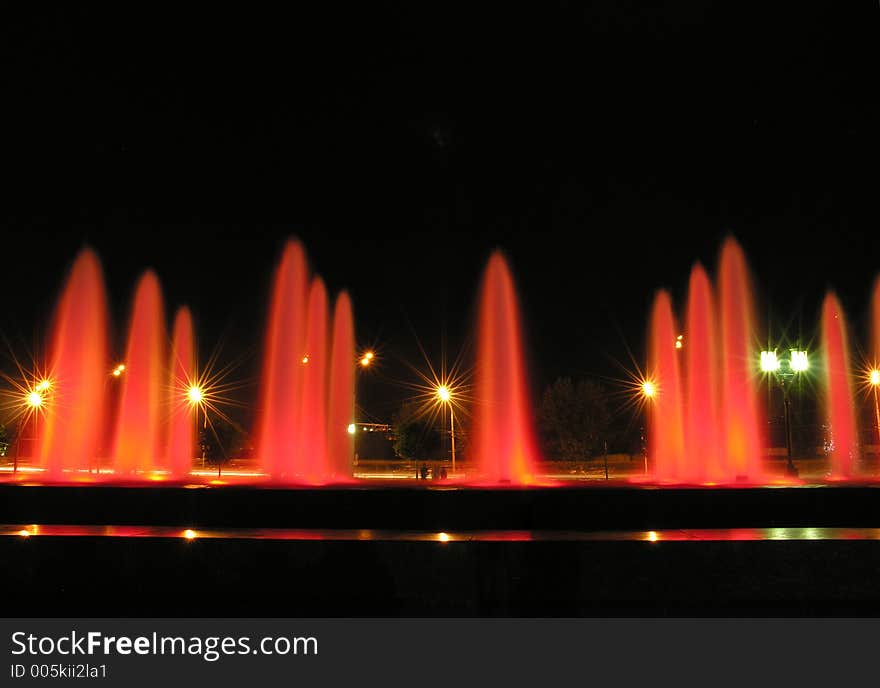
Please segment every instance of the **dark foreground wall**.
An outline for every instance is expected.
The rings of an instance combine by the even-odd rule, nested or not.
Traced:
[[[4,616],[112,616],[486,616],[839,615],[880,615],[880,543],[870,540],[679,542],[590,541],[586,542],[470,542],[296,541],[201,539],[189,542],[178,538],[4,537],[0,539],[0,605]]]
[[[553,530],[586,531],[633,529],[781,527],[880,527],[880,487],[868,485],[768,488],[719,488],[575,487],[490,489],[403,487],[378,484],[343,488],[266,489],[242,487],[212,487],[208,488],[88,486],[64,487],[0,485],[0,523],[138,525],[216,528],[317,528],[440,531],[511,530]]]

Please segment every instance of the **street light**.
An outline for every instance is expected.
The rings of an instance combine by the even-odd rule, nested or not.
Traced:
[[[443,384],[436,387],[436,395],[441,403],[449,407],[450,415],[451,458],[452,466],[452,471],[455,472],[456,468],[455,445],[454,410],[451,402],[452,396],[452,392],[447,385]]]
[[[24,395],[24,404],[27,409],[27,413],[21,415],[18,422],[18,427],[13,456],[13,474],[17,474],[18,462],[22,437],[28,419],[32,414],[34,417],[34,432],[35,438],[38,437],[38,430],[36,425],[38,412],[43,408],[48,393],[52,386],[52,382],[47,379],[43,379]]]
[[[205,390],[197,384],[191,384],[186,391],[186,395],[188,402],[192,407],[199,408],[203,411],[203,430],[207,429],[207,406],[205,402]],[[206,462],[206,446],[203,438],[200,437],[200,442],[202,465],[203,470]],[[218,478],[220,475],[220,463],[218,460]],[[198,428],[198,416],[196,413],[196,425]]]
[[[869,371],[869,381],[873,389],[873,393],[875,412],[876,426],[877,424],[878,437],[880,437],[880,405],[878,405],[878,386],[880,386],[880,370],[875,368]]]
[[[761,371],[767,374],[772,374],[778,382],[783,393],[784,421],[784,428],[787,456],[787,465],[786,469],[789,474],[795,476],[799,473],[792,460],[791,416],[790,383],[795,377],[808,370],[809,363],[807,350],[791,349],[788,363],[784,368],[775,350],[769,350],[761,351],[760,358]]]
[[[375,356],[374,351],[366,351],[359,360],[360,366],[364,368],[369,367],[372,363]]]
[[[640,392],[644,399],[649,402],[653,400],[657,394],[657,386],[655,382],[649,379],[641,381]],[[644,429],[643,432],[643,448],[644,470],[646,475],[648,472],[648,465],[647,446],[644,440]],[[606,454],[606,479],[608,479],[607,456],[607,451]],[[681,341],[681,337],[680,335],[676,341],[677,349]]]

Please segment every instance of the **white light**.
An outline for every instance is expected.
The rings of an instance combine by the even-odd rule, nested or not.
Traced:
[[[354,423],[350,423],[352,424],[349,424],[347,430],[349,434],[355,434],[356,430],[356,426]]]
[[[761,351],[761,360],[760,364],[762,372],[773,372],[778,370],[780,366],[780,363],[777,357],[776,351]]]
[[[797,372],[802,372],[808,370],[808,356],[806,351],[791,350],[790,366],[791,370]]]

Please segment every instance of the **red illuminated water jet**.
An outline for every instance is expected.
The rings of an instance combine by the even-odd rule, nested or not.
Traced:
[[[334,310],[331,351],[327,430],[327,450],[331,478],[336,481],[344,481],[352,479],[352,460],[354,448],[354,436],[347,430],[354,419],[354,402],[355,374],[352,362],[355,358],[354,329],[351,301],[347,292],[343,292],[337,297]]]
[[[49,400],[44,409],[45,416],[41,424],[40,454],[48,480],[60,480],[63,472],[90,469],[95,465],[104,427],[108,345],[108,319],[105,289],[100,262],[93,251],[86,249],[81,252],[74,263],[66,283],[55,315],[49,347]]]
[[[681,350],[676,348],[678,332],[672,309],[671,299],[668,292],[662,290],[656,295],[652,310],[649,339],[648,380],[653,386],[654,392],[646,401],[649,418],[649,457],[655,478],[666,481],[676,481],[684,478],[684,464],[688,456],[685,451],[683,419],[683,397],[679,359]]]
[[[648,377],[656,391],[647,401],[649,418],[649,454],[655,478],[661,481],[704,483],[757,483],[765,478],[762,462],[763,413],[758,400],[753,369],[756,363],[754,309],[747,265],[741,248],[732,238],[722,246],[717,290],[713,289],[705,270],[698,264],[692,269],[689,284],[684,335],[678,335],[670,295],[662,290],[655,298],[649,331],[648,358]]]
[[[162,436],[162,424],[167,398],[164,393],[167,383],[165,348],[166,341],[162,297],[158,279],[154,272],[148,270],[140,279],[136,288],[126,350],[125,371],[120,382],[122,386],[114,453],[114,470],[117,476],[136,476],[143,479],[150,470],[163,467],[164,447]]]
[[[477,360],[474,400],[473,447],[474,479],[496,483],[526,484],[534,481],[538,457],[533,426],[533,415],[529,398],[519,307],[510,270],[502,253],[497,251],[490,257],[482,283],[479,308]]]
[[[188,308],[182,306],[176,313],[173,327],[172,346],[169,364],[170,378],[168,388],[171,396],[170,405],[171,414],[169,427],[168,448],[168,464],[173,478],[181,479],[188,476],[192,466],[195,437],[193,412],[196,411],[187,395],[189,386],[195,383],[195,351],[192,318]]]
[[[298,438],[299,442],[298,455],[300,462],[297,481],[313,484],[324,482],[328,477],[326,450],[326,391],[329,368],[329,354],[327,338],[327,321],[328,309],[326,288],[321,278],[314,278],[311,285],[307,311],[308,316],[303,361],[303,386],[297,423],[299,427]],[[352,359],[349,365],[355,365]]]
[[[823,392],[828,429],[831,460],[831,478],[846,479],[854,476],[859,453],[854,411],[847,330],[844,312],[835,294],[828,292],[823,303],[821,323],[824,370]]]
[[[721,412],[723,420],[724,454],[727,478],[746,479],[752,483],[761,481],[764,477],[761,455],[764,442],[764,426],[755,381],[755,362],[758,356],[754,345],[756,329],[752,293],[745,257],[741,248],[735,240],[728,238],[724,243],[721,254],[719,276],[719,299],[721,346]]]
[[[296,462],[297,434],[296,420],[299,416],[302,387],[305,334],[305,316],[308,280],[308,267],[304,249],[298,241],[289,241],[285,246],[281,259],[275,272],[270,307],[261,387],[262,395],[257,451],[262,470],[273,480],[293,479]]]
[[[332,347],[329,338],[329,312],[327,291],[322,279],[310,277],[305,251],[298,241],[288,241],[274,278],[262,378],[262,393],[257,450],[260,466],[271,482],[282,483],[319,484],[347,480],[351,473],[351,439],[336,436],[336,424],[340,423],[339,431],[346,433],[353,418],[354,383],[353,322],[350,300],[346,294],[340,295],[334,316]]]
[[[724,480],[724,472],[720,464],[720,452],[721,444],[718,430],[719,420],[717,398],[718,387],[716,382],[718,366],[712,288],[705,270],[698,263],[692,270],[689,285],[686,323],[687,345],[685,349],[687,362],[685,432],[688,457],[684,466],[683,477],[689,481]]]

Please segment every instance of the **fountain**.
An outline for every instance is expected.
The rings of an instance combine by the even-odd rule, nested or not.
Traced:
[[[480,482],[523,484],[535,481],[538,457],[533,426],[533,414],[530,406],[518,302],[510,269],[502,253],[497,251],[491,255],[482,282],[479,307],[477,362],[475,395],[475,414],[473,426],[474,476]]]
[[[354,400],[355,383],[352,362],[355,358],[354,328],[351,301],[347,292],[343,291],[337,297],[334,310],[330,356],[328,411],[326,447],[330,463],[329,477],[336,482],[350,481],[352,477],[352,459],[354,452],[353,436],[348,430],[349,425],[355,417]]]
[[[729,237],[722,246],[719,274],[719,297],[721,349],[721,413],[723,420],[725,462],[727,475],[754,483],[761,483],[765,477],[761,457],[766,425],[759,401],[754,372],[755,354],[754,343],[756,330],[752,292],[745,257],[740,245]]]
[[[95,420],[104,417],[106,392],[105,377],[108,354],[108,319],[105,289],[100,263],[94,252],[88,249],[81,252],[74,263],[62,293],[53,324],[49,347],[47,378],[51,380],[51,404],[46,404],[45,417],[40,425],[39,455],[49,481],[63,480],[65,473],[91,469],[102,441],[103,426]]]
[[[835,479],[848,479],[854,476],[859,454],[853,400],[846,320],[839,301],[834,293],[828,293],[823,303],[821,325],[824,367],[823,394],[827,418],[831,459],[831,477]]]
[[[686,315],[685,335],[677,335],[670,295],[664,290],[655,297],[649,333],[648,377],[656,386],[656,393],[651,400],[650,451],[655,478],[661,481],[695,483],[760,483],[764,478],[761,457],[762,420],[752,370],[756,359],[752,295],[744,256],[740,247],[733,239],[726,239],[721,251],[717,296],[703,267],[695,264],[690,276]]]
[[[679,330],[675,322],[669,293],[663,289],[655,296],[650,327],[647,378],[653,382],[655,391],[650,400],[651,421],[649,425],[649,444],[655,479],[676,482],[685,479],[684,463],[688,455],[685,451],[683,413],[684,407],[679,358],[679,352],[675,347]]]
[[[125,357],[125,373],[119,382],[122,386],[113,455],[114,473],[141,479],[155,469],[164,468],[163,413],[167,408],[165,399],[166,371],[164,311],[158,278],[154,272],[148,270],[138,282],[135,293]]]
[[[350,301],[346,293],[339,296],[334,316],[332,347],[328,341],[328,299],[323,280],[310,277],[305,251],[299,242],[291,241],[286,244],[274,278],[262,379],[262,400],[257,451],[262,472],[274,483],[322,484],[350,478],[352,453],[350,441],[339,437],[353,420],[354,380],[354,331]]]
[[[156,273],[147,270],[138,281],[133,299],[124,362],[110,374],[109,329],[105,291],[98,257],[88,248],[77,257],[62,291],[48,344],[44,401],[33,423],[45,481],[95,480],[94,472],[128,481],[191,481],[197,422],[208,419],[200,400],[187,399],[188,387],[199,384],[192,314],[184,306],[175,313],[171,342],[167,341],[162,293]],[[715,283],[699,263],[691,269],[681,332],[670,295],[665,289],[655,296],[649,328],[647,379],[653,383],[648,412],[650,479],[662,484],[762,485],[771,480],[765,457],[767,419],[757,387],[757,325],[748,268],[741,246],[730,237],[722,244]],[[292,239],[285,244],[275,271],[268,313],[258,412],[255,425],[255,459],[244,475],[269,484],[313,486],[352,482],[355,346],[351,297],[344,291],[331,301],[323,280],[311,272],[303,245]],[[510,267],[502,252],[491,254],[480,286],[473,412],[461,483],[474,486],[538,485],[543,468],[537,445],[526,370],[521,315]],[[859,447],[845,317],[836,296],[828,294],[822,307],[820,379],[827,419],[832,478],[856,478]],[[880,340],[880,280],[873,291],[874,342]]]
[[[195,439],[194,424],[191,413],[191,407],[185,395],[190,386],[195,384],[196,361],[192,320],[189,308],[181,307],[177,312],[174,320],[171,353],[169,364],[169,382],[167,388],[171,396],[170,403],[170,418],[167,457],[167,462],[173,478],[180,480],[187,478],[191,469]]]

